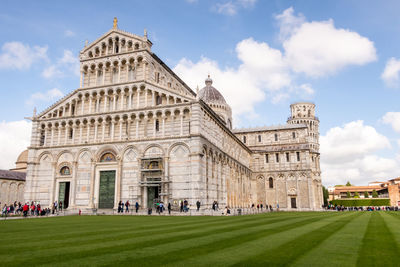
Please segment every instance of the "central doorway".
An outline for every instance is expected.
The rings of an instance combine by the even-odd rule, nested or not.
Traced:
[[[296,202],[296,198],[291,198],[291,208],[297,208]]]
[[[99,204],[98,208],[101,209],[112,209],[114,208],[115,188],[115,175],[116,171],[100,171],[100,176],[99,197]]]
[[[59,192],[58,201],[59,203],[62,202],[62,208],[67,209],[69,205],[69,198],[70,186],[70,182],[60,182],[59,185]]]
[[[154,208],[156,203],[160,201],[160,186],[148,186],[147,189],[147,207],[150,208]]]

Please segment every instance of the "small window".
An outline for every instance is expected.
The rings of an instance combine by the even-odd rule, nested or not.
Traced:
[[[71,108],[71,115],[74,115],[75,113],[75,105],[72,105]]]
[[[269,154],[267,154],[266,153],[265,158],[266,163],[269,163]]]
[[[108,153],[103,154],[100,159],[100,162],[107,162],[116,161],[116,159],[114,155],[114,154],[108,152]]]
[[[278,141],[278,134],[275,134],[274,137],[275,137],[275,141]]]
[[[246,136],[243,136],[243,143],[246,143]]]
[[[43,146],[45,142],[45,132],[43,129],[40,133],[40,146]]]
[[[73,129],[71,129],[73,128],[69,129],[69,139],[72,139],[73,137]]]
[[[60,173],[62,175],[71,175],[70,168],[67,166],[65,166],[61,168]]]
[[[261,142],[261,135],[258,135],[258,142]]]
[[[159,120],[156,120],[155,123],[155,129],[157,133],[159,130]]]
[[[279,162],[279,153],[274,154],[276,155],[276,162]]]
[[[298,161],[300,161],[300,152],[296,152],[297,160]]]
[[[271,176],[269,179],[269,188],[272,189],[273,187],[273,179]]]
[[[289,162],[290,162],[290,154],[288,153],[286,153],[286,161]]]
[[[295,139],[296,137],[296,133],[294,132],[292,132],[292,138]]]

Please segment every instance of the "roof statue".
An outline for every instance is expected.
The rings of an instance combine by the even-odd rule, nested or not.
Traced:
[[[113,24],[113,29],[117,29],[118,27],[118,21],[117,17],[114,17]]]

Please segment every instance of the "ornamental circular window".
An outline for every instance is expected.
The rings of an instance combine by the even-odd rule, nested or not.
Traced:
[[[114,155],[115,154],[113,154],[109,152],[104,154],[103,154],[100,159],[100,162],[109,162],[116,161],[116,159]]]

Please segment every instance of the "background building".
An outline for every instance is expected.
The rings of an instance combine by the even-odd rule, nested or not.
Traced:
[[[29,148],[27,177],[25,197],[26,201],[37,201],[46,206],[58,199],[70,210],[115,209],[119,200],[140,203],[144,208],[151,207],[157,201],[169,202],[175,206],[184,199],[192,206],[199,200],[204,208],[210,208],[213,202],[217,201],[220,207],[249,207],[253,204],[269,205],[283,209],[312,210],[320,209],[323,204],[319,162],[319,121],[315,114],[315,105],[311,103],[298,103],[291,105],[291,116],[285,126],[250,129],[232,129],[232,111],[219,91],[212,86],[212,79],[208,77],[203,88],[196,94],[159,58],[151,51],[152,43],[146,35],[140,36],[118,29],[116,19],[113,28],[91,44],[86,45],[80,54],[81,72],[80,87],[39,114],[32,117],[32,140]]]

